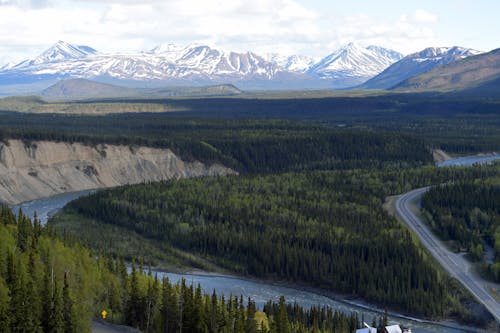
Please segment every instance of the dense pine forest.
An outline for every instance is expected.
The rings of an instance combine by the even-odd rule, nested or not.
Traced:
[[[86,229],[83,224],[73,232],[93,246],[107,248],[121,256],[130,256],[133,246],[124,245],[123,241],[104,240],[93,231],[97,227],[115,226],[114,233],[135,233],[150,241],[149,245],[165,251],[178,250],[191,253],[238,273],[267,278],[277,278],[362,297],[373,302],[406,312],[431,317],[441,317],[462,311],[458,303],[459,295],[448,278],[440,272],[407,230],[381,208],[387,195],[454,178],[472,179],[497,174],[498,167],[486,166],[473,169],[442,169],[431,167],[402,171],[398,170],[371,172],[365,170],[337,171],[322,171],[261,176],[202,178],[129,186],[103,191],[74,201],[65,210],[65,214],[51,221],[60,231],[71,224],[64,219],[92,221]],[[153,252],[142,253],[146,260],[155,260]]]
[[[31,114],[1,111],[0,139],[19,138],[26,140],[47,140],[76,141],[91,144],[105,143],[167,147],[187,159],[196,159],[207,162],[219,162],[243,172],[279,172],[314,168],[319,164],[324,168],[337,167],[340,159],[356,160],[354,167],[367,160],[374,159],[367,155],[360,155],[360,149],[379,157],[393,158],[397,150],[407,153],[406,162],[430,162],[429,157],[423,156],[420,147],[439,148],[451,153],[462,154],[500,150],[500,122],[497,115],[498,101],[486,99],[449,97],[404,94],[366,97],[319,98],[284,98],[269,99],[235,98],[83,101],[66,104],[68,109],[75,105],[81,109],[98,107],[101,102],[127,106],[128,104],[167,105],[184,111],[163,113],[135,113],[94,116],[74,114]],[[389,151],[380,146],[387,140],[394,144]],[[330,161],[318,160],[318,155],[331,156]],[[294,154],[301,155],[307,153],[304,158],[298,160]],[[277,152],[282,154],[272,158]]]
[[[480,182],[462,181],[432,188],[422,197],[422,205],[430,225],[443,240],[452,241],[456,250],[464,249],[469,252],[470,257],[475,261],[482,261],[486,246],[494,249],[494,257],[492,262],[484,263],[489,274],[496,282],[500,281],[500,185],[499,178],[484,178]]]
[[[32,222],[20,212],[17,217],[6,207],[0,207],[0,332],[38,332],[71,333],[90,332],[91,318],[98,318],[102,310],[106,310],[108,322],[126,324],[146,332],[223,332],[246,333],[260,332],[279,333],[310,332],[351,332],[362,325],[357,314],[346,314],[319,307],[304,309],[297,305],[286,304],[283,296],[278,303],[268,302],[263,309],[257,309],[252,299],[244,300],[236,295],[218,296],[214,293],[210,295],[202,292],[200,286],[187,285],[185,280],[173,285],[167,278],[160,279],[133,260],[131,270],[127,268],[123,259],[119,260],[89,251],[69,237],[60,238],[50,228],[42,227],[36,219]],[[379,325],[384,324],[387,319],[380,318]]]
[[[88,331],[90,320],[105,308],[111,313],[108,320],[133,326],[149,332],[177,331],[208,332],[317,332],[349,332],[359,325],[359,318],[316,308],[310,310],[282,304],[268,304],[261,312],[250,301],[227,295],[223,298],[203,294],[196,286],[176,285],[144,272],[144,265],[222,269],[240,274],[323,289],[359,298],[390,309],[429,318],[459,318],[472,323],[474,317],[463,304],[472,302],[467,293],[443,272],[409,231],[382,208],[386,197],[421,187],[460,179],[471,184],[480,179],[498,176],[499,166],[441,169],[433,166],[432,149],[440,148],[452,153],[500,150],[500,125],[495,101],[466,99],[462,100],[420,95],[392,95],[361,98],[273,99],[246,99],[234,98],[116,101],[105,103],[170,103],[182,112],[154,114],[136,113],[95,116],[72,114],[23,114],[1,110],[0,140],[21,139],[28,145],[37,140],[80,142],[88,145],[113,144],[169,148],[183,159],[222,164],[237,171],[241,176],[184,180],[127,186],[100,192],[72,203],[50,221],[48,229],[29,223],[24,217],[7,216],[2,231],[6,241],[0,242],[0,292],[7,296],[0,307],[9,329],[16,332],[19,321],[14,313],[21,303],[33,307],[28,322],[35,331],[51,331],[41,312],[70,305],[74,332]],[[495,238],[487,239],[496,215],[485,207],[476,218],[480,224],[472,240],[464,239],[463,246],[478,249],[482,241],[494,245]],[[14,301],[22,287],[30,284],[37,285],[34,295],[48,302],[41,307],[40,301]],[[75,102],[78,108],[97,107],[101,101]],[[134,263],[134,258],[142,258],[128,270],[123,262]],[[486,213],[491,224],[481,221]],[[16,286],[14,271],[21,276]],[[37,274],[31,271],[32,260]]]
[[[132,146],[143,145],[155,147],[169,148],[186,160],[198,160],[208,163],[221,163],[242,173],[270,173],[318,169],[373,167],[378,168],[389,166],[416,166],[432,162],[432,157],[423,141],[403,134],[384,132],[379,133],[360,131],[349,129],[339,129],[280,120],[185,120],[146,115],[136,118],[131,114],[122,118],[102,117],[97,125],[95,118],[71,116],[58,119],[52,119],[46,127],[39,128],[35,121],[39,116],[31,120],[23,120],[23,127],[0,128],[0,139],[14,138],[29,141],[39,140],[81,142],[91,145],[96,145],[100,143],[119,144]]]
[[[118,279],[104,266],[104,262],[93,259],[88,250],[76,244],[70,245],[57,238],[50,229],[42,228],[36,219],[32,222],[20,213],[17,217],[6,207],[0,207],[0,332],[87,332],[90,328],[91,319],[101,308],[106,308],[109,301],[106,291],[115,290],[120,295],[124,295],[118,288]]]

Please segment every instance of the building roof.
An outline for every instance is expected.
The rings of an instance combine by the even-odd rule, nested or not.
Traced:
[[[402,333],[402,330],[399,325],[392,325],[390,326],[386,326],[385,329],[387,333]]]

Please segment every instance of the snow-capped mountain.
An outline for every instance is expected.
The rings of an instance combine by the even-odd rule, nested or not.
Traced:
[[[410,54],[392,65],[379,74],[360,86],[360,88],[369,89],[385,89],[390,88],[409,78],[431,70],[437,66],[451,63],[457,60],[482,53],[476,50],[456,46],[452,47],[430,47],[416,53]]]
[[[24,61],[11,68],[20,68],[28,66],[38,65],[47,63],[56,62],[73,59],[77,59],[84,58],[88,56],[97,54],[96,50],[88,46],[72,45],[67,43],[63,41],[59,41],[42,53],[34,59]]]
[[[305,56],[273,54],[262,56],[252,52],[235,52],[216,49],[205,45],[196,44],[185,46],[162,44],[148,51],[132,54],[103,54],[88,46],[79,46],[60,41],[33,59],[26,60],[16,65],[4,67],[0,70],[0,85],[15,84],[36,84],[40,86],[46,81],[51,84],[62,78],[81,78],[115,82],[120,81],[124,84],[144,85],[159,84],[190,85],[232,83],[245,88],[343,88],[358,84],[377,74],[402,56],[397,52],[374,46],[364,48],[355,44],[350,44],[318,62],[313,58]]]
[[[13,62],[9,62],[7,63],[6,63],[2,65],[0,65],[0,72],[11,68],[15,66],[17,64]]]
[[[460,59],[451,63],[438,66],[426,72],[408,79],[398,84],[392,89],[407,92],[436,91],[457,92],[461,95],[488,96],[499,96],[500,92],[500,48],[489,52],[470,56],[465,59]]]
[[[401,59],[403,55],[395,51],[376,46],[363,47],[355,43],[350,43],[324,58],[309,69],[308,72],[324,79],[333,80],[340,80],[349,82],[353,85],[362,83],[376,75],[395,62]]]
[[[265,57],[266,60],[277,64],[282,70],[287,71],[303,73],[309,70],[317,61],[317,59],[308,56],[298,55],[285,55],[273,53],[271,54],[267,54]]]
[[[81,78],[107,77],[122,80],[170,80],[174,79],[205,80],[212,80],[216,81],[228,78],[253,78],[272,79],[280,69],[275,63],[268,62],[263,58],[251,52],[241,53],[220,51],[203,45],[192,45],[184,47],[179,47],[172,45],[162,45],[150,51],[137,54],[100,54],[90,47],[74,46],[63,42],[59,42],[32,60],[26,60],[9,69],[9,72],[27,75],[46,75]]]

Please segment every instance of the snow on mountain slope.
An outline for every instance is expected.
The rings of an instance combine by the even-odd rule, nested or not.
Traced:
[[[87,56],[97,54],[96,50],[88,46],[82,46],[72,45],[67,43],[63,41],[58,41],[58,42],[35,58],[35,59],[24,61],[12,67],[13,68],[20,68],[28,66],[38,65],[47,63],[56,62],[72,59],[77,59],[87,57]]]
[[[25,61],[10,69],[28,75],[58,75],[85,78],[107,76],[118,79],[143,80],[165,80],[175,78],[208,78],[216,76],[223,77],[238,77],[253,76],[270,79],[280,70],[278,66],[251,52],[240,53],[220,51],[203,45],[193,45],[185,47],[179,47],[172,45],[162,45],[150,51],[137,54],[99,54],[94,50],[60,42],[34,59]]]
[[[16,64],[17,63],[9,62],[7,63],[6,63],[0,66],[0,72],[4,70],[7,70],[15,66]]]
[[[376,75],[395,62],[399,60],[403,57],[400,53],[380,47],[376,46],[363,47],[355,43],[350,43],[324,58],[308,70],[308,73],[312,73],[324,79],[349,79],[353,81],[363,82]]]
[[[458,91],[462,94],[468,94],[484,96],[498,96],[500,91],[500,48],[489,52],[470,56],[464,59],[459,59],[450,63],[438,66],[426,72],[408,79],[398,84],[392,89],[406,91]]]
[[[296,55],[281,55],[273,54],[262,56],[252,52],[234,52],[221,50],[198,44],[179,46],[171,44],[162,44],[148,51],[132,54],[102,54],[87,46],[77,46],[60,41],[33,59],[24,61],[14,66],[4,67],[0,70],[0,84],[30,84],[47,80],[53,81],[63,78],[96,78],[142,82],[167,82],[192,85],[212,83],[234,83],[245,86],[246,84],[263,87],[300,88],[322,87],[327,88],[344,88],[358,84],[377,74],[402,56],[397,52],[374,46],[364,48],[352,43],[318,62],[314,58]]]
[[[317,59],[308,56],[298,55],[285,55],[273,53],[271,54],[267,54],[265,57],[266,60],[275,63],[283,70],[287,71],[303,73],[307,71],[312,66],[317,62]]]
[[[429,47],[419,52],[408,55],[362,85],[359,87],[366,89],[385,89],[393,87],[405,80],[409,78],[426,72],[440,65],[448,64],[457,60],[482,53],[479,51],[455,46],[453,47]]]

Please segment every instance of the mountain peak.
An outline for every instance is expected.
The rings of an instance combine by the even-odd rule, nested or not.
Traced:
[[[317,62],[317,59],[308,56],[300,55],[287,55],[275,53],[269,53],[263,56],[265,61],[276,63],[282,70],[295,72],[302,73],[306,72],[309,68]]]
[[[368,89],[386,89],[395,86],[413,76],[421,74],[430,70],[439,65],[443,65],[448,64],[460,59],[479,54],[482,52],[457,46],[451,47],[428,47],[420,51],[407,56],[395,63],[378,75],[366,82],[361,88]]]
[[[403,81],[393,88],[397,90],[416,91],[447,91],[458,90],[462,93],[485,94],[498,94],[500,87],[500,52],[494,51],[471,56],[466,59],[459,55],[466,54],[473,53],[478,51],[457,47],[451,47],[448,52],[459,56],[457,60],[434,68],[419,75],[411,77]]]
[[[483,52],[471,49],[458,46],[451,47],[428,47],[418,52],[412,54],[407,57],[412,58],[429,58],[446,56],[451,57],[465,57],[482,53]]]
[[[186,48],[184,46],[180,46],[176,44],[170,43],[162,43],[147,52],[147,53],[158,54],[169,53],[174,52],[178,52]]]
[[[345,56],[351,53],[362,53],[362,52],[367,49],[365,48],[358,43],[356,42],[348,42],[350,43],[344,45],[331,54],[337,56],[341,55]]]
[[[342,77],[346,77],[350,78],[349,84],[353,85],[358,84],[376,75],[395,62],[401,59],[402,55],[398,52],[386,49],[376,46],[364,47],[355,42],[351,42],[332,53],[313,66],[307,71],[325,79],[334,79]]]
[[[55,62],[70,59],[78,58],[82,58],[97,53],[97,51],[89,46],[81,45],[73,45],[61,40],[59,40],[48,49],[43,52],[30,63],[34,65],[49,62]]]
[[[342,47],[340,48],[343,49],[354,49],[363,48],[363,46],[357,42],[353,41],[351,42],[350,42],[346,44]]]

